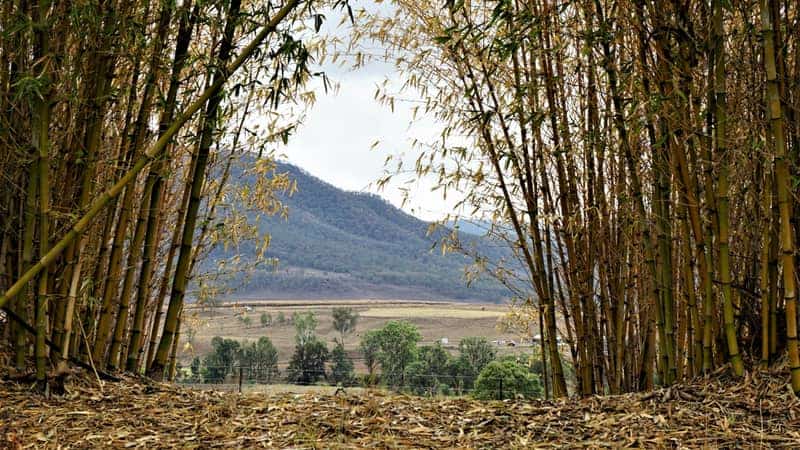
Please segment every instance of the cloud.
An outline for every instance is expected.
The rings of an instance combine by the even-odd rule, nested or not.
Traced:
[[[403,155],[404,167],[412,168],[417,155],[411,148],[414,138],[426,141],[435,140],[441,132],[440,125],[430,118],[419,119],[410,127],[413,116],[411,103],[396,102],[394,112],[374,99],[376,85],[382,83],[386,77],[398,76],[390,66],[382,64],[382,71],[371,65],[369,72],[353,71],[340,73],[335,80],[341,85],[338,93],[318,93],[317,102],[310,109],[304,122],[290,141],[286,153],[289,160],[314,175],[338,187],[348,190],[378,193],[396,206],[401,207],[403,196],[402,188],[410,189],[409,201],[402,209],[421,218],[435,220],[452,211],[456,198],[444,200],[439,192],[430,192],[433,184],[429,179],[406,185],[411,175],[402,176],[379,192],[374,183],[385,173],[384,163],[388,155]],[[375,141],[381,141],[377,147],[372,148]]]

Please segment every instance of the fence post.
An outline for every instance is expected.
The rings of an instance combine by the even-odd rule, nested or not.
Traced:
[[[243,367],[241,365],[239,368],[239,369],[238,392],[241,393],[242,391],[243,371]]]

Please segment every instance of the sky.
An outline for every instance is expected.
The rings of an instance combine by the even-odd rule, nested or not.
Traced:
[[[376,87],[387,79],[398,82],[400,77],[391,64],[383,62],[370,62],[364,67],[354,70],[330,64],[321,67],[330,79],[339,85],[338,92],[317,89],[317,102],[309,109],[302,124],[292,137],[283,153],[289,161],[317,177],[344,190],[376,193],[403,210],[425,220],[437,220],[452,212],[456,199],[452,194],[445,201],[439,191],[431,192],[432,182],[424,180],[408,184],[410,175],[392,182],[379,190],[375,184],[386,172],[384,164],[388,155],[401,155],[406,167],[412,168],[417,156],[411,146],[414,138],[430,142],[441,134],[441,125],[431,118],[418,118],[411,127],[413,103],[396,102],[394,112],[374,99]],[[339,21],[338,13],[329,13],[328,21],[321,33],[342,33],[341,29],[336,27]],[[409,188],[409,201],[402,206],[403,194],[402,188]]]

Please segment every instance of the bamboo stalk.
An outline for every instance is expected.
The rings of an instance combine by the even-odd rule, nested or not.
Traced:
[[[781,259],[783,275],[787,346],[792,390],[800,396],[800,350],[798,346],[795,265],[794,256],[795,249],[793,240],[794,234],[791,221],[791,201],[789,191],[790,179],[786,157],[786,146],[782,110],[778,88],[774,36],[769,0],[761,0],[761,15],[764,52],[764,60],[767,82],[767,109],[770,126],[769,131],[775,156],[774,163],[777,188],[777,200],[780,216],[780,231]]]
[[[717,178],[717,193],[716,197],[719,226],[718,242],[719,246],[719,267],[723,298],[723,321],[728,353],[734,375],[741,377],[744,373],[744,366],[739,350],[734,320],[734,313],[731,284],[731,275],[729,241],[729,223],[730,219],[728,194],[729,190],[729,162],[727,124],[728,120],[727,113],[726,68],[724,42],[723,8],[720,0],[714,0],[713,6],[714,10],[713,17],[715,69],[714,74],[715,104],[715,133],[716,152],[720,159],[719,172]]]
[[[9,299],[20,293],[24,286],[58,258],[70,243],[86,229],[111,200],[117,197],[121,192],[136,176],[147,165],[164,150],[173,137],[182,127],[206,102],[210,98],[220,90],[227,79],[247,61],[267,36],[271,34],[288,14],[299,4],[299,0],[289,0],[283,7],[274,14],[272,18],[240,53],[238,57],[224,70],[220,72],[224,75],[215,80],[213,84],[203,91],[200,97],[188,106],[156,143],[154,143],[114,185],[93,200],[88,210],[56,244],[34,265],[15,281],[0,297],[0,307],[5,306]]]
[[[149,204],[152,209],[145,226],[145,236],[144,253],[139,277],[134,318],[130,339],[126,370],[131,371],[137,370],[144,346],[142,344],[145,315],[150,294],[150,283],[153,273],[156,248],[155,240],[159,229],[161,210],[165,187],[165,180],[169,166],[169,158],[165,157],[157,163],[157,167],[151,167],[146,183],[153,186]],[[159,122],[159,134],[167,129],[174,115],[181,73],[186,61],[189,45],[198,14],[198,6],[192,7],[190,2],[186,2],[182,8],[171,71],[170,80],[165,103]],[[153,347],[155,342],[155,336],[159,320],[163,294],[159,294],[153,326]],[[174,252],[170,246],[165,267],[165,278],[170,274]],[[182,202],[181,211],[185,208]],[[175,231],[180,228],[180,222]],[[153,353],[152,347],[149,354]]]

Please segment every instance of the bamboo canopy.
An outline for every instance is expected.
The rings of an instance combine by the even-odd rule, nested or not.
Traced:
[[[796,209],[800,128],[797,123],[800,94],[800,8],[796,2],[780,0],[649,2],[621,0],[514,0],[494,2],[450,1],[438,9],[416,0],[397,0],[395,14],[368,13],[354,41],[364,60],[385,57],[369,53],[372,41],[380,42],[404,79],[379,90],[375,96],[389,106],[419,96],[417,112],[434,117],[445,126],[438,142],[419,142],[415,172],[433,179],[438,190],[464,193],[459,207],[470,218],[494,224],[486,234],[510,248],[514,257],[491,262],[453,234],[447,248],[475,257],[474,273],[489,273],[515,292],[515,318],[543,323],[542,360],[554,396],[565,395],[565,366],[574,367],[576,394],[586,395],[646,390],[710,373],[727,364],[734,378],[787,360],[792,389],[800,394],[800,362],[798,358],[795,255],[798,232]]]
[[[487,238],[508,247],[510,258],[492,262],[452,234],[443,247],[474,258],[467,275],[493,275],[514,293],[513,317],[539,322],[546,385],[555,397],[653,390],[727,368],[737,380],[750,371],[781,367],[794,392],[800,394],[796,254],[800,132],[800,4],[791,0],[695,0],[660,2],[621,0],[554,0],[446,1],[434,8],[420,0],[394,0],[390,8],[353,11],[345,1],[149,1],[97,0],[77,3],[40,0],[0,5],[0,140],[0,174],[6,187],[0,193],[0,303],[12,319],[2,327],[0,337],[14,352],[12,367],[20,373],[34,368],[39,386],[46,388],[49,368],[63,370],[74,360],[104,372],[126,371],[169,380],[175,372],[185,298],[212,295],[198,270],[209,248],[229,241],[264,240],[245,226],[224,226],[241,218],[224,204],[231,167],[242,154],[268,153],[245,170],[258,175],[259,188],[243,192],[270,214],[283,210],[275,194],[293,186],[269,158],[273,142],[286,141],[298,118],[292,106],[313,98],[311,62],[326,57],[327,47],[313,37],[329,8],[345,7],[353,22],[347,53],[360,65],[376,58],[395,62],[402,87],[379,87],[376,97],[389,107],[414,95],[419,111],[444,125],[439,141],[415,146],[417,177],[433,179],[439,189],[464,194],[459,206],[472,217],[492,223]],[[264,126],[250,128],[248,116],[263,118]],[[369,52],[376,42],[387,51]]]
[[[119,369],[122,361],[131,372],[138,372],[147,361],[163,371],[169,352],[143,357],[146,330],[168,348],[177,347],[177,337],[159,330],[163,293],[139,289],[136,303],[130,303],[134,285],[148,286],[155,275],[175,289],[190,276],[184,253],[193,251],[196,258],[212,237],[205,226],[199,236],[195,232],[200,202],[214,186],[205,182],[206,165],[196,162],[219,136],[215,135],[235,113],[238,99],[224,88],[235,80],[237,91],[267,69],[276,71],[271,83],[251,92],[267,99],[268,108],[279,113],[281,100],[296,94],[310,77],[306,64],[311,53],[291,35],[304,29],[303,21],[319,21],[311,3],[294,0],[242,5],[238,2],[202,4],[163,2],[90,2],[83,11],[68,3],[44,1],[31,4],[6,3],[2,13],[3,29],[10,37],[2,48],[3,140],[9,150],[0,161],[0,167],[10,186],[3,197],[0,307],[9,311],[12,322],[2,335],[14,344],[16,370],[24,370],[30,341],[35,353],[37,382],[46,387],[49,359],[63,371],[67,360],[88,362],[100,369]],[[172,267],[173,251],[166,262],[157,258],[163,229],[184,224],[184,241],[176,271],[156,271],[161,264]],[[182,184],[191,188],[192,200],[163,220],[167,200]],[[256,170],[271,182],[268,189],[284,190],[287,180],[271,172],[269,160],[263,160]],[[173,333],[179,320],[172,301],[163,328]],[[272,122],[262,144],[285,138]],[[204,138],[196,142],[186,126],[200,126]],[[51,30],[63,31],[64,41],[50,42]],[[155,101],[162,86],[168,91],[164,102]],[[150,132],[149,123],[160,116],[157,133]],[[204,209],[211,214],[203,223],[213,220],[214,203]],[[126,238],[136,225],[131,242]]]

